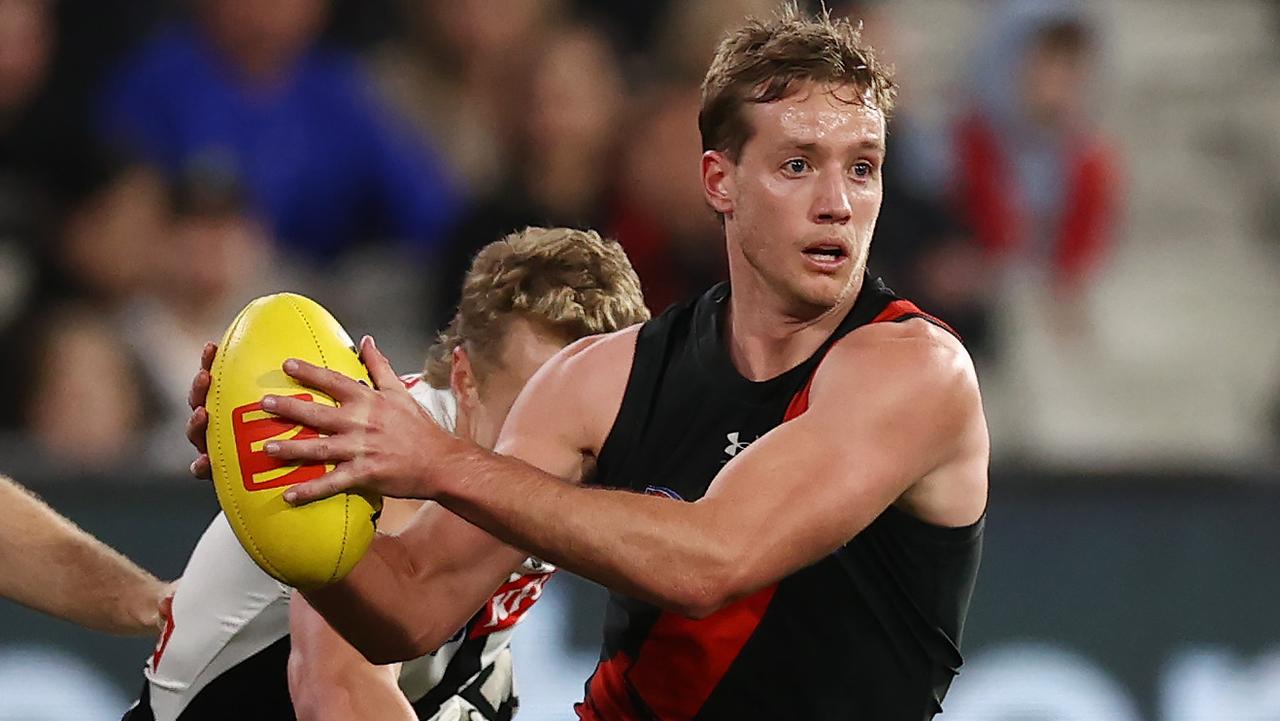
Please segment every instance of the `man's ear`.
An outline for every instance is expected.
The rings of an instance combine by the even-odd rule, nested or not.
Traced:
[[[733,170],[734,164],[723,151],[709,150],[703,153],[701,160],[701,174],[704,196],[709,205],[719,214],[727,216],[733,214],[735,193]]]
[[[469,355],[463,346],[460,344],[453,349],[451,361],[450,388],[457,402],[469,410],[476,408],[479,404],[478,389],[478,382]]]

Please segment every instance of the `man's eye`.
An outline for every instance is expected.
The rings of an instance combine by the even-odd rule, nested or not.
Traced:
[[[852,170],[855,177],[862,178],[866,178],[872,176],[873,168],[870,163],[864,161],[855,164]]]
[[[789,160],[785,163],[785,167],[788,172],[792,174],[800,174],[806,171],[809,167],[808,162],[803,159],[798,158]]]

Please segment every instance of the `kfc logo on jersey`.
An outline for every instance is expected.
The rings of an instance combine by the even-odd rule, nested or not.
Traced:
[[[284,465],[278,460],[267,455],[264,448],[267,441],[317,438],[320,434],[314,429],[284,420],[275,415],[263,410],[260,401],[235,408],[232,412],[232,424],[237,456],[244,488],[251,492],[291,485],[315,479],[324,474],[327,468],[321,464],[297,465]],[[313,395],[306,393],[299,393],[289,397],[309,401],[313,400]]]
[[[486,605],[475,617],[476,621],[469,634],[470,639],[487,635],[514,626],[541,595],[544,587],[551,573],[522,575],[510,580],[498,589]]]
[[[735,431],[725,435],[729,445],[725,447],[724,452],[727,456],[722,462],[726,463],[731,460],[741,451],[746,449],[752,441],[746,441],[740,440],[740,432]]]

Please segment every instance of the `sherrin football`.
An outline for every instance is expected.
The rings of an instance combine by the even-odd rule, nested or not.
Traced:
[[[219,503],[242,546],[261,568],[280,581],[296,588],[311,589],[339,580],[353,568],[372,542],[380,499],[345,493],[299,507],[289,506],[282,497],[289,486],[320,477],[333,466],[320,464],[288,465],[265,454],[264,447],[267,441],[318,437],[316,431],[263,411],[260,404],[264,394],[287,395],[337,405],[329,396],[300,385],[281,370],[287,358],[299,358],[370,384],[369,377],[348,334],[322,306],[298,294],[280,293],[255,299],[238,314],[224,335],[214,361],[206,406],[209,416],[207,433],[208,453]]]

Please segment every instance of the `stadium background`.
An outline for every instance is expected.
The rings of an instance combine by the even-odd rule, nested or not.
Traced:
[[[174,577],[215,508],[209,490],[186,476],[181,402],[202,341],[218,335],[236,307],[263,290],[297,288],[327,303],[354,334],[372,331],[402,373],[418,365],[472,249],[523,223],[588,224],[618,237],[634,258],[655,311],[720,274],[716,225],[697,193],[696,86],[719,31],[771,6],[764,0],[338,0],[168,0],[0,0],[0,426],[0,469],[38,490],[52,505],[163,577]],[[901,109],[891,129],[885,205],[871,264],[925,307],[960,326],[977,357],[995,444],[987,551],[965,638],[967,663],[948,700],[945,718],[993,721],[1199,721],[1280,719],[1280,571],[1280,452],[1280,3],[1251,0],[984,1],[895,0],[830,5],[865,19],[868,33],[900,71]],[[149,641],[109,639],[0,601],[0,720],[114,719],[136,692]],[[601,596],[590,584],[559,576],[515,640],[526,720],[564,718],[595,659]]]

